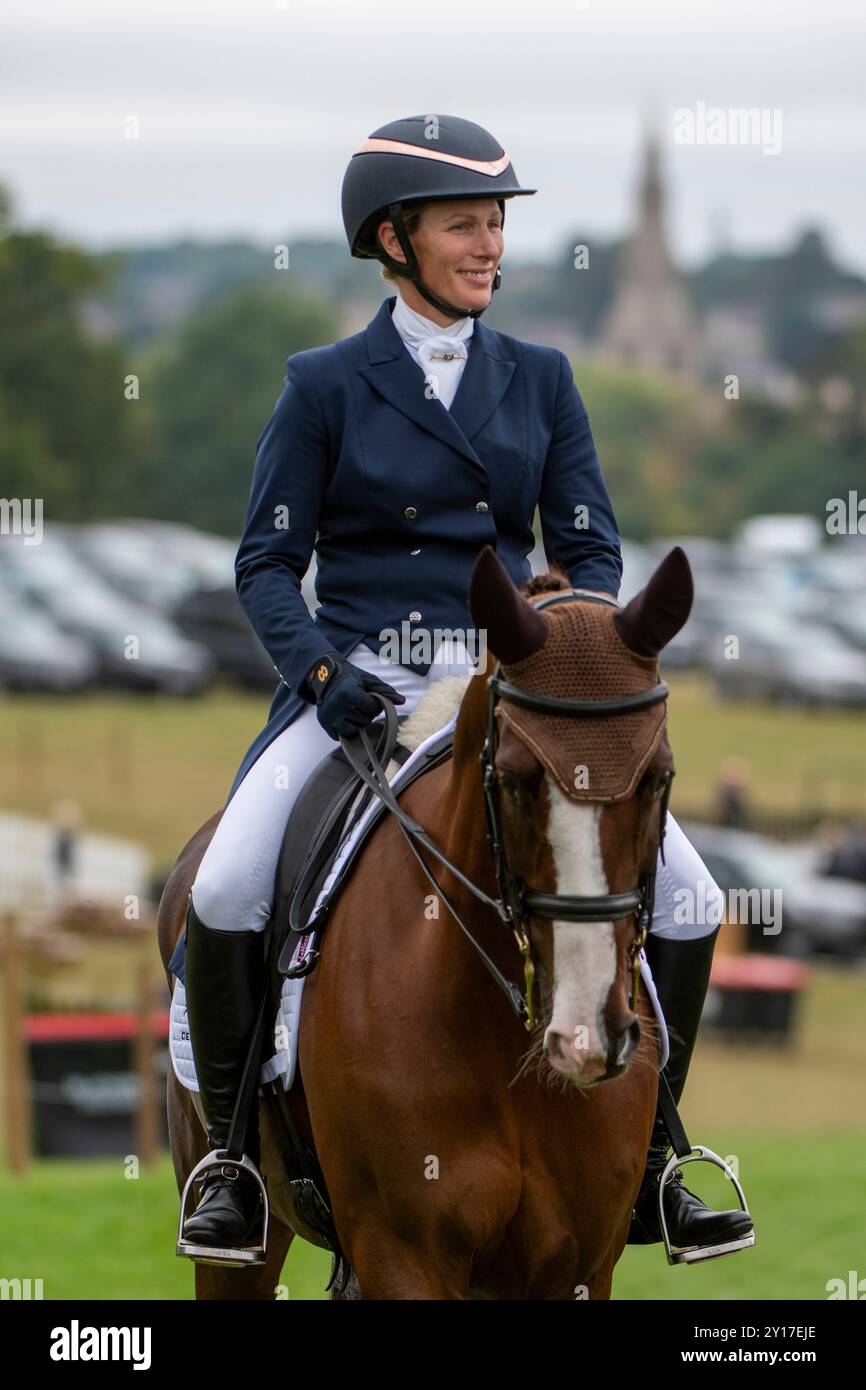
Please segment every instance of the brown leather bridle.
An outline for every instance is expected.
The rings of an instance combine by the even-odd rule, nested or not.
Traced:
[[[499,662],[486,682],[489,690],[485,741],[480,756],[487,823],[487,836],[494,858],[500,897],[492,899],[441,852],[421,825],[402,810],[385,776],[388,755],[374,749],[366,728],[353,739],[340,738],[344,754],[361,779],[394,814],[419,865],[529,1031],[535,1026],[533,995],[535,963],[529,928],[531,917],[576,922],[614,921],[633,915],[636,920],[635,935],[629,947],[631,978],[629,1006],[635,1012],[639,985],[640,953],[652,924],[657,859],[650,870],[641,875],[635,888],[623,893],[592,896],[563,895],[527,888],[509,867],[503,838],[495,760],[497,747],[496,704],[501,699],[537,712],[578,717],[607,717],[628,714],[665,701],[670,690],[664,681],[644,691],[614,699],[582,700],[548,696],[519,687],[501,678]],[[420,853],[420,846],[433,855],[477,898],[493,909],[513,934],[524,961],[525,994],[502,974],[467,928]],[[661,799],[658,849],[662,859],[668,803],[674,771],[670,768],[661,775],[657,798]],[[611,600],[578,589],[556,593],[533,606],[540,608],[571,600],[617,605]],[[386,715],[385,748],[393,747],[397,721],[392,703],[376,694]]]
[[[503,837],[499,803],[500,787],[494,770],[497,745],[496,706],[499,698],[535,712],[578,717],[604,718],[637,712],[666,700],[670,690],[665,682],[631,695],[597,700],[560,698],[526,690],[501,678],[499,661],[488,681],[489,695],[486,736],[480,757],[489,841],[494,858],[502,903],[524,959],[527,987],[528,1014],[527,1027],[531,1027],[534,964],[527,921],[533,917],[574,922],[615,921],[634,914],[637,928],[629,949],[631,976],[629,1007],[635,1011],[639,983],[640,953],[652,924],[656,870],[655,859],[652,869],[641,875],[635,888],[624,893],[600,895],[563,895],[526,888],[509,868]],[[533,605],[537,609],[572,600],[617,606],[613,601],[580,589],[557,593]],[[668,804],[674,771],[670,769],[662,774],[659,795],[662,801],[657,852],[664,858],[663,848]]]

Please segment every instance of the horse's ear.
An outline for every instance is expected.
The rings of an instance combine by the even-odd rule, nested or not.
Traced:
[[[511,665],[532,654],[544,644],[550,629],[546,618],[520,594],[492,548],[488,544],[479,552],[474,565],[469,587],[469,609],[476,628],[486,630],[489,650],[505,665]]]
[[[613,620],[619,634],[626,646],[638,655],[649,657],[657,655],[685,624],[692,607],[694,592],[691,568],[683,550],[678,546],[673,548],[661,562],[643,589],[623,608],[615,613]]]

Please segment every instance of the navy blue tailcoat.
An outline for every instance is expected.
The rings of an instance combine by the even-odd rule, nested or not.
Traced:
[[[258,443],[245,529],[236,558],[237,596],[281,677],[265,726],[249,748],[235,778],[228,799],[261,752],[305,707],[297,688],[318,657],[332,649],[346,656],[362,640],[378,652],[386,630],[472,629],[466,593],[477,552],[489,543],[517,585],[529,578],[536,504],[548,563],[558,561],[575,585],[618,595],[622,570],[618,533],[587,416],[567,359],[560,350],[529,343],[476,323],[468,345],[469,355],[450,411],[430,391],[392,322],[393,297],[385,300],[365,330],[325,347],[300,352],[287,359],[285,385]],[[299,587],[315,549],[318,560],[316,617],[311,617]]]

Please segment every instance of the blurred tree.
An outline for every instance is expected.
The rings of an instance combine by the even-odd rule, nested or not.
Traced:
[[[859,322],[833,343],[811,364],[805,375],[809,405],[819,419],[826,437],[858,462],[861,474],[855,481],[862,485],[863,460],[866,455],[866,322]]]
[[[65,510],[71,479],[71,472],[53,453],[45,424],[35,419],[15,419],[4,394],[0,389],[0,492],[7,498],[41,497],[44,503],[51,502],[53,512],[46,511],[46,517]]]
[[[247,286],[190,317],[176,337],[146,356],[140,364],[143,414],[137,439],[136,457],[126,495],[126,512],[184,521],[199,528],[239,536],[246,511],[257,441],[281,392],[285,376],[285,359],[296,352],[333,341],[339,334],[335,313],[325,302],[298,291]]]
[[[866,414],[863,409],[863,378],[866,367],[866,329],[851,333],[844,353],[838,345],[824,365],[838,391],[830,399],[846,402],[831,411],[808,400],[793,408],[762,397],[746,395],[721,410],[705,408],[718,399],[672,378],[584,362],[575,364],[575,379],[587,410],[601,463],[622,535],[639,541],[654,536],[692,534],[727,537],[739,521],[758,513],[806,512],[824,521],[828,497],[843,496],[863,478],[866,449]],[[849,383],[851,390],[838,392],[839,380]]]
[[[673,377],[652,375],[639,369],[603,366],[593,362],[579,362],[574,365],[575,380],[587,411],[598,453],[622,535],[636,540],[693,529],[695,522],[694,509],[685,504],[685,493],[706,428],[700,409],[700,392]]]
[[[12,220],[14,203],[13,196],[10,190],[6,184],[0,184],[0,234],[3,234],[11,224]]]
[[[124,408],[122,351],[117,343],[92,341],[84,329],[81,311],[82,299],[111,274],[108,268],[97,268],[82,249],[60,244],[47,234],[7,231],[0,239],[0,451],[6,495],[43,497],[46,518],[83,519],[101,510],[105,478],[119,466],[132,422]],[[3,206],[11,210],[7,195]]]
[[[738,521],[758,513],[807,513],[824,522],[828,497],[847,494],[848,487],[856,485],[857,469],[864,470],[837,440],[828,438],[816,411],[805,400],[794,409],[761,398],[744,396],[737,406],[728,426],[709,437],[694,458],[688,503],[704,524],[700,528],[710,535],[727,536]]]

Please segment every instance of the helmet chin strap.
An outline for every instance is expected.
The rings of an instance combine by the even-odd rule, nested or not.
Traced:
[[[442,312],[456,318],[469,317],[478,320],[489,306],[489,302],[481,309],[469,309],[452,304],[439,298],[426,288],[421,280],[416,256],[404,224],[402,209],[402,203],[389,204],[388,213],[406,260],[405,266],[395,261],[386,253],[388,263],[391,269],[411,280],[421,295],[432,305]],[[491,296],[501,286],[501,273],[498,265],[491,286]],[[504,200],[499,200],[500,208],[504,224]]]

